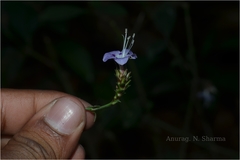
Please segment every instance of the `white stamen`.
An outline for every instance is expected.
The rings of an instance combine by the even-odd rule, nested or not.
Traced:
[[[134,43],[135,32],[132,36],[132,40],[130,44],[128,50],[129,48],[129,52],[132,47]]]
[[[125,46],[127,35],[127,27],[125,30],[124,42],[123,44],[123,48],[124,50]]]
[[[133,33],[132,38],[133,40],[135,36],[135,33]]]
[[[122,57],[122,58],[126,56],[128,53],[132,47],[134,43],[134,40],[135,34],[134,32],[132,36],[128,36],[127,38],[127,27],[125,30],[125,35],[122,35],[124,40],[122,52],[122,53],[121,57],[120,55],[119,58]],[[132,37],[132,39],[130,43],[129,48],[128,45],[129,41]],[[127,53],[127,48],[128,50],[128,51]]]
[[[128,44],[129,40],[131,37],[130,35],[127,39],[127,41],[124,49],[127,49]]]

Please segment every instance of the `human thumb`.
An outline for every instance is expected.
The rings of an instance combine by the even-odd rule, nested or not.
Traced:
[[[26,125],[16,134],[10,140],[2,150],[2,158],[14,158],[21,159],[25,158],[34,159],[39,158],[52,159],[69,158],[73,153],[76,149],[80,136],[84,129],[86,122],[86,113],[83,104],[78,100],[74,98],[70,97],[65,97],[54,100],[50,103],[44,107],[32,117]]]

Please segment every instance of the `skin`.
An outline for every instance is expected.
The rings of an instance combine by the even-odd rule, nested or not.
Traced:
[[[91,105],[79,98],[65,93],[54,91],[29,90],[1,89],[1,157],[14,159],[15,158],[26,158],[30,159],[37,158],[43,158],[58,159],[62,158],[75,159],[83,159],[85,155],[84,148],[78,144],[79,139],[83,131],[90,128],[94,123],[95,115],[92,113],[87,111],[86,112],[84,108]],[[47,111],[46,109],[49,103],[55,100],[55,99],[64,98],[62,97],[70,99],[80,106],[82,109],[82,113],[78,116],[83,116],[83,126],[79,127],[72,133],[68,135],[64,135],[53,130],[42,120],[44,116]]]

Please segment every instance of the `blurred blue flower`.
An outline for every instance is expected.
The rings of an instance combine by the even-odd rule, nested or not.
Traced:
[[[214,87],[212,86],[207,88],[206,88],[200,92],[197,93],[197,96],[198,98],[203,100],[203,104],[205,107],[209,107],[211,103],[215,100],[215,95],[214,95],[217,91],[218,90]]]
[[[114,59],[119,65],[123,65],[127,63],[128,59],[135,59],[137,58],[136,54],[135,54],[130,50],[132,47],[134,43],[135,32],[132,36],[132,38],[130,45],[128,47],[128,43],[131,37],[131,36],[127,37],[127,29],[125,29],[125,37],[123,34],[124,44],[123,42],[123,47],[122,51],[113,51],[105,53],[103,57],[103,62],[105,62],[110,59]]]

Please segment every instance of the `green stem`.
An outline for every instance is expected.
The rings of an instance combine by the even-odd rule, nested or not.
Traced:
[[[87,106],[86,110],[91,111],[95,111],[105,108],[109,107],[116,104],[117,103],[121,101],[119,100],[116,100],[112,101],[104,105],[100,106],[97,105],[88,107]]]

